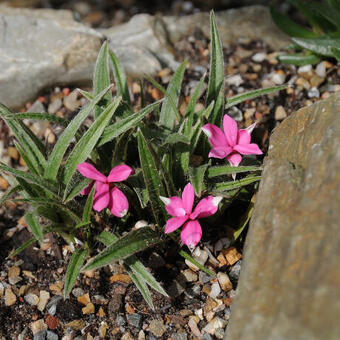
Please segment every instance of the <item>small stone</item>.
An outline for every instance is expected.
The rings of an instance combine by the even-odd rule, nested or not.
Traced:
[[[48,303],[46,307],[47,308],[47,312],[51,315],[55,315],[57,307],[57,305],[63,298],[60,296],[54,296]]]
[[[312,65],[310,64],[302,66],[301,66],[297,69],[297,73],[303,76],[310,74],[311,74],[312,70]]]
[[[182,273],[186,280],[186,281],[191,282],[193,282],[197,281],[198,277],[198,275],[196,273],[189,269],[187,269],[182,272]]]
[[[216,317],[210,321],[203,329],[202,331],[206,332],[214,336],[216,329],[221,328],[222,328],[225,326],[226,322],[222,319],[218,317]]]
[[[308,82],[309,81],[301,77],[300,77],[296,80],[295,84],[300,86],[305,89],[309,90],[310,88],[310,83]]]
[[[124,334],[121,338],[121,340],[134,340],[130,333],[131,332],[128,332]]]
[[[224,267],[222,266],[228,265],[228,263],[223,254],[221,253],[217,256],[217,260],[219,261],[219,267]]]
[[[126,283],[130,283],[132,282],[130,276],[126,274],[115,274],[110,277],[110,282],[112,283],[119,282]]]
[[[209,297],[206,302],[203,308],[204,315],[208,315],[206,314],[208,313],[216,307],[218,306],[218,303],[213,299]]]
[[[49,288],[52,291],[56,294],[58,295],[62,295],[62,291],[64,283],[62,282],[64,281],[58,281],[55,283],[50,285]]]
[[[126,324],[126,320],[125,319],[122,315],[118,315],[115,321],[115,323],[119,326],[124,326]]]
[[[223,328],[218,328],[215,330],[215,334],[214,334],[217,339],[223,339],[224,335],[224,333],[225,333]]]
[[[47,330],[47,326],[44,321],[43,319],[40,319],[36,321],[31,323],[30,326],[31,330],[34,336],[37,333],[41,332],[39,331]]]
[[[201,340],[213,340],[212,336],[208,333],[205,333],[201,338]]]
[[[55,114],[62,106],[62,100],[59,98],[56,99],[52,102],[49,104],[48,109],[48,113],[51,114]]]
[[[58,335],[53,332],[48,330],[46,333],[46,340],[57,340],[59,339]]]
[[[198,247],[197,247],[192,254],[192,257],[198,262],[203,265],[204,265],[207,260],[209,255],[208,255],[207,251],[203,250]],[[197,271],[200,269],[188,260],[186,258],[185,262],[189,267],[191,269],[195,271]]]
[[[106,315],[104,310],[103,307],[100,307],[97,314],[99,317],[104,317]]]
[[[92,299],[94,303],[104,305],[108,304],[108,298],[107,300],[104,296],[100,295],[94,295]]]
[[[78,320],[74,320],[68,323],[64,324],[65,329],[66,328],[70,327],[75,330],[79,330],[83,329],[85,325],[85,321],[81,319],[76,319]]]
[[[70,110],[71,111],[75,111],[81,104],[79,100],[77,99],[78,97],[78,90],[73,90],[68,96],[64,97],[63,101],[66,108]]]
[[[173,280],[169,288],[168,287],[168,292],[169,296],[173,297],[177,297],[181,295],[185,290],[185,283],[181,281],[174,279],[176,280]]]
[[[49,128],[47,128],[44,133],[44,137],[48,144],[54,144],[56,138],[54,132]]]
[[[20,267],[16,266],[12,266],[9,270],[8,275],[9,283],[12,285],[14,285],[20,281],[22,279],[19,277],[20,273]]]
[[[217,274],[217,278],[222,289],[222,290],[226,291],[230,291],[233,287],[228,275],[226,273],[220,272]]]
[[[39,332],[34,335],[33,340],[46,340],[47,332],[46,330],[43,330]]]
[[[316,66],[315,71],[315,72],[319,77],[324,78],[326,77],[326,66],[325,62],[321,61],[323,62],[321,62]]]
[[[86,277],[93,278],[95,274],[95,270],[93,269],[92,269],[85,271],[84,274]]]
[[[4,191],[6,191],[8,189],[9,185],[8,181],[7,180],[0,176],[0,189]]]
[[[59,319],[57,317],[50,315],[48,315],[45,320],[45,322],[47,325],[49,329],[54,329],[58,327],[59,323]]]
[[[123,301],[122,300],[122,295],[120,294],[114,294],[108,305],[108,314],[113,316],[117,315],[117,314],[122,308]]]
[[[283,106],[279,105],[281,106],[277,106],[275,110],[275,119],[279,121],[284,119],[288,116],[287,115],[286,111]]]
[[[232,265],[242,258],[242,256],[237,250],[235,247],[230,247],[230,248],[223,250],[222,251],[222,252],[226,259],[229,265]]]
[[[201,337],[202,334],[201,333],[197,326],[197,322],[192,318],[191,317],[188,323],[188,327],[189,326],[193,334],[198,337]]]
[[[220,286],[218,282],[214,282],[211,287],[211,290],[209,296],[214,299],[220,294],[221,290]]]
[[[4,294],[5,290],[4,286],[2,282],[0,282],[0,298],[2,298]]]
[[[232,85],[238,87],[242,84],[244,83],[244,81],[241,76],[240,74],[237,74],[226,78],[225,83],[226,81],[226,84],[230,86]]]
[[[311,98],[318,98],[320,97],[320,93],[318,89],[316,87],[312,87],[308,92],[308,97]]]
[[[20,159],[19,158],[19,154],[16,148],[12,146],[9,146],[7,150],[8,156],[13,159],[16,160]]]
[[[286,77],[285,73],[281,70],[279,70],[273,74],[271,78],[273,82],[277,85],[282,85],[285,81]]]
[[[215,252],[222,251],[220,250],[225,249],[230,246],[231,242],[230,239],[226,238],[221,238],[221,239],[217,241],[214,247]]]
[[[89,302],[91,303],[89,303],[84,307],[82,308],[82,312],[84,315],[89,314],[93,314],[95,312],[95,308],[93,304],[94,303]]]
[[[138,340],[145,340],[146,339],[145,334],[143,330],[140,330],[138,334]]]
[[[172,340],[187,340],[188,338],[186,333],[173,333],[171,336]]]
[[[135,229],[138,229],[143,228],[149,225],[147,221],[143,220],[140,220],[136,222],[134,226]]]
[[[250,108],[246,110],[244,114],[244,118],[247,119],[252,118],[254,115],[256,111],[256,108]]]
[[[319,75],[315,75],[311,77],[309,81],[311,86],[314,87],[319,87],[325,80],[325,78],[323,77],[317,76]]]
[[[240,122],[243,120],[243,116],[242,111],[235,106],[233,106],[229,109],[228,114],[228,115],[232,117],[235,121]]]
[[[85,293],[83,289],[78,287],[79,288],[75,288],[72,290],[72,294],[76,297],[78,298],[79,297],[85,294]]]
[[[260,63],[266,59],[267,58],[267,54],[262,52],[259,52],[257,53],[252,56],[252,60],[255,62]]]
[[[151,333],[152,333],[157,337],[162,337],[165,332],[166,332],[166,328],[163,321],[161,320],[152,320],[149,325],[149,329]]]
[[[92,301],[90,299],[89,293],[87,293],[81,296],[77,297],[77,301],[85,306]]]
[[[39,99],[35,101],[32,105],[27,111],[29,114],[30,112],[37,113],[45,113],[46,111],[45,107],[44,106],[40,100]]]
[[[277,57],[278,57],[280,53],[278,52],[274,52],[269,54],[268,53],[267,58],[270,64],[274,65],[278,64],[278,62]]]
[[[10,306],[14,304],[15,304],[16,300],[17,299],[15,294],[13,292],[11,288],[7,288],[5,291],[5,304],[6,306]]]
[[[99,336],[103,338],[105,338],[108,327],[108,324],[107,323],[103,321],[98,329]]]
[[[36,295],[32,293],[30,293],[26,295],[25,294],[24,298],[27,303],[33,306],[36,306],[39,302],[39,297]]]
[[[129,324],[137,328],[140,328],[142,324],[142,316],[140,314],[134,313],[132,314],[127,315],[127,320]]]

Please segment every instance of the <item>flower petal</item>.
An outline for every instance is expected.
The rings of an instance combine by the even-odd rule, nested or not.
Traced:
[[[94,196],[93,202],[93,209],[97,211],[101,211],[109,205],[110,198],[109,193],[109,184],[105,183],[103,183],[100,181],[96,181],[96,192]]]
[[[232,118],[226,114],[223,119],[223,126],[224,132],[227,142],[230,146],[232,146],[236,145],[238,134],[238,129],[236,121]]]
[[[119,166],[115,166],[111,171],[107,179],[109,183],[110,182],[120,182],[125,180],[131,175],[134,173],[134,170],[130,167],[126,165],[117,165]]]
[[[253,154],[258,155],[262,154],[262,152],[259,148],[257,144],[253,143],[252,144],[244,145],[236,145],[233,149],[241,154],[245,155],[249,155]]]
[[[182,200],[180,197],[174,196],[170,198],[161,197],[160,195],[161,200],[165,203],[165,207],[167,211],[171,216],[178,217],[184,216],[186,213],[185,209],[184,208]]]
[[[246,130],[250,135],[254,129],[255,128],[257,123],[256,122],[250,125],[250,126],[246,128]]]
[[[202,236],[202,229],[198,221],[194,220],[196,221],[190,221],[185,224],[182,230],[181,235],[181,239],[184,244],[191,248],[196,246],[199,242]]]
[[[90,193],[95,182],[93,180],[89,185],[82,190],[81,190],[80,194],[82,195],[86,195],[90,194]]]
[[[227,147],[214,147],[209,153],[208,157],[213,158],[223,159],[223,158],[227,157],[227,155],[231,153],[234,150],[230,147],[226,146]]]
[[[210,143],[213,147],[220,146],[218,147],[223,147],[228,146],[227,141],[224,134],[222,130],[215,125],[211,124],[207,124],[202,127],[203,132],[208,136],[208,139]]]
[[[194,189],[190,182],[185,187],[182,194],[182,201],[184,209],[185,209],[186,213],[190,214],[192,211],[193,204],[195,195],[194,193]]]
[[[239,164],[242,160],[242,156],[240,154],[233,152],[235,153],[230,154],[227,158],[227,159],[229,162],[231,166],[238,166]]]
[[[117,217],[121,218],[121,217],[125,216],[128,211],[129,207],[129,205],[128,201],[126,197],[122,191],[116,187],[113,187],[110,191],[110,197],[109,208],[112,214]]]
[[[193,212],[190,216],[191,219],[196,219],[208,217],[216,213],[218,209],[218,205],[222,198],[220,197],[207,196],[207,197],[202,199],[197,205]]]
[[[251,135],[250,134],[247,130],[242,129],[238,131],[238,135],[237,144],[240,145],[246,145],[250,144],[251,139]]]
[[[166,224],[165,229],[165,233],[167,234],[172,232],[176,230],[182,226],[183,224],[188,218],[187,216],[183,216],[181,217],[174,217],[169,219]]]
[[[106,182],[106,176],[99,172],[92,164],[85,162],[82,163],[77,165],[77,170],[85,177],[90,178],[97,181]]]

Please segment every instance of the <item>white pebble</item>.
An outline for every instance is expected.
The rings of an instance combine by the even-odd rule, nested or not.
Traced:
[[[320,93],[318,89],[316,87],[312,87],[308,92],[308,97],[311,98],[318,98],[320,97]]]
[[[275,111],[275,119],[279,121],[285,119],[287,116],[287,114],[284,108],[281,105],[277,107]]]
[[[312,69],[312,65],[310,64],[306,65],[305,65],[298,68],[297,72],[300,73],[307,73],[311,71]]]
[[[326,67],[324,62],[323,61],[319,63],[316,67],[315,71],[317,75],[323,78],[326,76]]]
[[[237,87],[241,85],[244,81],[241,76],[240,74],[236,74],[236,75],[229,77],[226,78],[225,83],[229,85],[233,85]]]
[[[271,78],[273,82],[277,85],[281,85],[285,82],[286,76],[284,73],[274,73]]]
[[[252,56],[252,60],[255,62],[258,62],[259,63],[263,61],[267,58],[267,54],[262,52],[258,52],[260,53],[257,53]]]
[[[221,290],[220,286],[218,282],[214,282],[211,287],[211,290],[209,296],[214,299],[220,294]]]

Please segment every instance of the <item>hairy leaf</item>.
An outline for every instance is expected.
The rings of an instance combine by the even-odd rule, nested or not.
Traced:
[[[30,213],[26,213],[25,217],[25,221],[28,226],[36,239],[37,240],[42,243],[43,241],[43,231],[41,226],[38,220],[37,216],[34,215]]]

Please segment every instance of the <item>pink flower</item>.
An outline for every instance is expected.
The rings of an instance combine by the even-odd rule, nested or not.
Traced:
[[[210,157],[222,159],[226,157],[231,166],[238,166],[242,159],[242,155],[249,155],[253,154],[258,155],[263,153],[256,144],[250,143],[251,139],[251,133],[255,126],[255,124],[253,124],[246,129],[238,129],[236,121],[227,115],[224,115],[223,122],[224,133],[220,128],[212,124],[207,124],[202,127],[203,132],[209,137],[209,141],[213,148],[211,150],[208,156]]]
[[[81,194],[89,194],[94,184],[96,185],[93,203],[93,210],[100,211],[105,208],[108,207],[113,215],[121,218],[126,214],[129,208],[129,204],[125,195],[113,183],[126,180],[134,171],[132,168],[126,165],[121,165],[115,166],[107,177],[101,173],[92,165],[89,163],[85,162],[77,165],[77,169],[83,176],[95,180],[90,185],[81,192]]]
[[[200,240],[202,235],[202,229],[197,219],[208,217],[216,213],[218,209],[218,205],[222,198],[223,197],[217,197],[209,196],[200,200],[193,212],[194,194],[194,190],[192,185],[189,182],[185,187],[182,194],[182,198],[176,196],[168,198],[160,197],[163,202],[168,213],[173,217],[168,220],[165,227],[165,233],[167,234],[172,232],[179,228],[184,224],[181,234],[181,239],[184,244],[191,248],[196,246]]]

